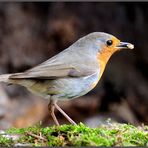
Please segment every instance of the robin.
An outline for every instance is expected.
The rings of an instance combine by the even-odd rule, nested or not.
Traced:
[[[42,63],[24,72],[20,73],[8,74],[0,75],[0,82],[5,82],[11,84],[18,84],[25,87],[30,91],[50,101],[48,107],[50,113],[56,125],[60,125],[55,115],[54,110],[55,108],[64,115],[67,120],[72,124],[76,124],[57,104],[57,100],[70,100],[84,95],[93,89],[97,84],[101,77],[107,63],[109,59],[113,53],[122,49],[133,49],[134,45],[126,42],[122,42],[118,39],[112,35],[106,33],[100,32],[93,32],[81,38],[69,47],[63,51],[53,57]]]

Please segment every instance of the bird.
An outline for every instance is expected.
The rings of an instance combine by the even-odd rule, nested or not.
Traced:
[[[48,108],[49,112],[53,119],[54,123],[58,126],[60,125],[55,114],[55,108],[72,124],[76,124],[76,122],[69,117],[59,106],[57,103],[59,100],[62,101],[71,100],[77,98],[86,94],[90,91],[96,86],[100,79],[103,73],[107,63],[113,53],[122,49],[133,49],[134,45],[130,43],[126,42],[122,42],[114,36],[110,34],[102,32],[92,32],[83,37],[82,37],[70,46],[61,52],[42,63],[38,65],[23,72],[18,73],[6,74],[0,74],[0,82],[4,82],[8,84],[17,84],[25,87],[31,92],[37,95],[49,100]]]

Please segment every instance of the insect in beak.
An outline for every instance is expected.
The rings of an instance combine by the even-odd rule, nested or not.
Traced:
[[[134,49],[134,45],[130,43],[125,42],[121,42],[115,47],[120,50],[121,49]]]

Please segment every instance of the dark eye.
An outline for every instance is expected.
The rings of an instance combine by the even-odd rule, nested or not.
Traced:
[[[106,46],[110,46],[114,43],[113,42],[112,40],[107,40],[106,44],[108,45]]]

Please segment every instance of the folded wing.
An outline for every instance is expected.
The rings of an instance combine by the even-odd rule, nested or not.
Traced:
[[[52,62],[45,62],[37,66],[22,73],[19,73],[13,74],[8,78],[15,79],[52,79],[66,77],[76,77],[87,76],[93,74],[95,71],[91,69],[90,69],[86,66],[82,66],[81,64],[81,68],[78,64],[79,63],[68,64],[64,63]]]

